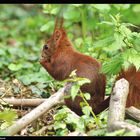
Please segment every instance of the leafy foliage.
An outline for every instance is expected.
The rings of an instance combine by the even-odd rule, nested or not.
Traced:
[[[104,64],[102,70],[103,72],[111,75],[112,74],[116,74],[120,72],[120,70],[126,68],[126,69],[132,65],[134,65],[138,71],[140,67],[140,62],[139,51],[136,46],[138,46],[137,45],[134,40],[134,38],[137,39],[139,39],[139,33],[133,32],[126,26],[130,26],[137,27],[132,24],[128,23],[120,23],[120,16],[118,13],[115,17],[111,16],[112,20],[112,22],[104,22],[111,25],[112,25],[114,29],[114,37],[115,43],[114,41],[112,46],[111,44],[111,48],[114,48],[113,51],[116,52],[116,56],[113,58],[112,58],[105,63],[107,64]]]
[[[69,131],[71,132],[75,131],[80,132],[82,133],[87,131],[87,130],[92,128],[96,129],[95,119],[94,121],[93,117],[89,116],[89,113],[88,116],[85,112],[85,115],[84,115],[79,118],[75,117],[76,116],[72,114],[66,109],[68,108],[64,106],[62,109],[60,109],[54,117],[54,122],[55,120],[54,126],[55,132],[56,130],[56,135],[62,136],[67,135]],[[105,127],[103,126],[102,126],[103,128]]]
[[[108,81],[106,90],[106,94],[109,94],[112,87],[113,80],[116,74],[123,68],[127,68],[133,64],[137,70],[140,68],[140,36],[139,32],[140,20],[139,16],[140,8],[140,4],[100,4],[102,5],[94,4],[74,4],[68,5],[48,4],[33,5],[33,8],[28,8],[28,6],[22,5],[0,5],[0,47],[0,79],[7,81],[11,81],[17,79],[32,91],[32,93],[44,97],[48,97],[60,88],[64,84],[54,80],[41,66],[39,63],[40,55],[44,40],[48,39],[53,32],[55,17],[64,15],[63,16],[65,20],[64,26],[73,45],[78,51],[98,59],[102,62],[103,66],[102,72],[106,73],[108,77]],[[78,120],[69,113],[65,107],[55,115],[55,121],[54,125],[55,135],[66,135],[70,132],[77,131],[84,132],[93,129],[95,129],[88,134],[98,136],[105,136],[136,135],[131,133],[127,133],[121,130],[111,133],[106,133],[107,115],[107,111],[93,117],[89,115],[92,112],[86,101],[90,99],[90,94],[78,92],[81,85],[89,81],[88,80],[74,77],[74,75],[70,82],[75,82],[75,83],[71,91],[71,96],[73,100],[77,95],[82,97],[85,103],[81,103],[84,115],[79,118]],[[0,115],[3,121],[1,124],[1,129],[6,127],[13,123],[16,116],[13,110],[4,110]],[[15,85],[14,91],[18,94],[20,94],[20,90]],[[96,129],[97,121],[100,125],[100,128]],[[1,130],[0,135],[4,135]],[[3,93],[0,88],[0,93]],[[8,116],[5,115],[8,111]]]

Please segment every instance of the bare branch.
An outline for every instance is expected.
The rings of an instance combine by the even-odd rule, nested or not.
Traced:
[[[124,120],[125,112],[126,101],[129,89],[129,85],[128,81],[125,80],[125,79],[121,79],[117,81],[114,88],[112,93],[111,96],[109,108],[108,123],[108,130],[111,131],[112,129],[112,123],[115,121],[122,121]]]
[[[52,107],[58,104],[59,101],[63,99],[65,93],[69,93],[68,92],[70,89],[72,85],[71,83],[67,84],[63,87],[64,88],[58,89],[60,90],[49,98],[44,101],[44,102],[34,109],[29,113],[24,116],[16,122],[11,126],[4,131],[7,135],[11,136],[14,135],[21,130],[26,126],[31,123],[31,122],[35,120],[42,115]]]
[[[9,104],[12,104],[14,106],[22,106],[20,105],[25,106],[33,106],[31,107],[37,106],[45,101],[47,99],[19,99],[13,98],[15,99],[11,98],[2,98],[1,100],[0,98],[0,102],[5,102]]]
[[[130,131],[136,133],[136,135],[140,136],[140,128],[137,127],[137,126],[124,122],[125,113],[125,109],[127,97],[129,89],[129,85],[128,81],[125,80],[125,79],[121,79],[117,81],[113,90],[113,94],[112,92],[110,102],[109,108],[108,123],[108,131],[114,131],[120,129],[125,129],[126,131]],[[139,114],[138,112],[137,116]],[[131,111],[132,113],[132,108]]]
[[[127,116],[137,121],[140,121],[140,110],[132,106],[128,108],[126,108],[126,112]]]
[[[121,121],[116,121],[112,123],[112,132],[114,130],[125,129],[126,131],[130,131],[136,133],[137,136],[140,136],[140,128],[137,127],[137,126]]]

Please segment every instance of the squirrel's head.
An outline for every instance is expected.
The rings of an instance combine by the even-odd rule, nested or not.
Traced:
[[[58,23],[58,19],[56,19],[55,27],[54,30],[53,34],[45,43],[43,47],[41,57],[42,55],[42,61],[50,61],[50,58],[56,50],[60,45],[61,44],[61,40],[62,40],[67,36],[65,31],[63,27],[62,28],[63,24],[63,18],[59,19],[59,21]],[[59,25],[57,24],[59,23]]]

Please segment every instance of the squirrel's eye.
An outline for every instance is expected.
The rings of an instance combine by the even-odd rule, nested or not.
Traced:
[[[48,45],[44,45],[43,47],[44,49],[48,49]]]

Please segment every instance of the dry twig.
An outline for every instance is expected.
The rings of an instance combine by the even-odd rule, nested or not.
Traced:
[[[44,102],[34,109],[29,113],[24,116],[16,122],[11,126],[4,131],[7,135],[11,136],[14,135],[25,127],[33,121],[35,120],[42,115],[52,107],[58,104],[63,98],[65,93],[69,93],[68,92],[70,89],[72,85],[71,83],[67,84],[63,87],[64,88],[58,89],[60,90],[49,98],[44,101]]]
[[[114,88],[112,93],[111,96],[109,108],[108,123],[108,131],[114,131],[120,129],[125,129],[127,131],[131,131],[135,133],[140,136],[140,128],[137,127],[128,123],[124,122],[125,113],[125,109],[127,97],[129,89],[129,85],[128,81],[124,79],[121,79],[117,81]]]

